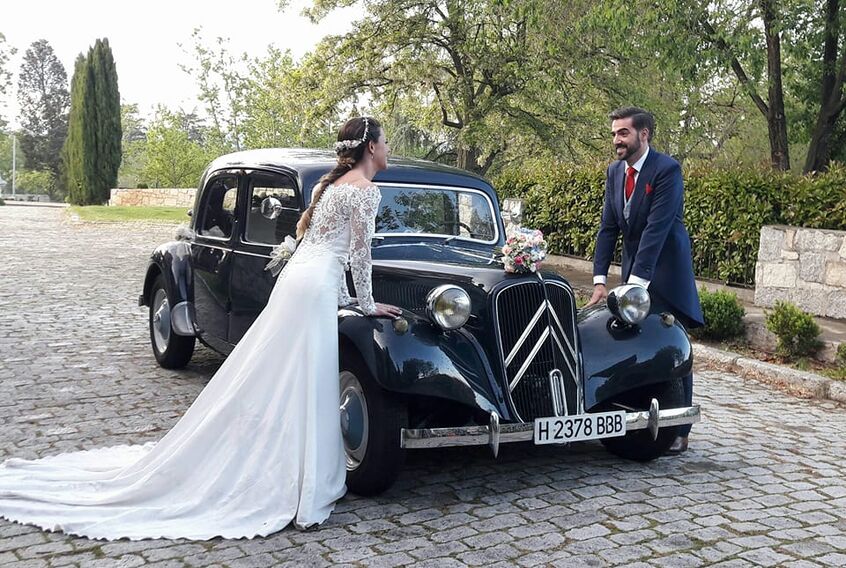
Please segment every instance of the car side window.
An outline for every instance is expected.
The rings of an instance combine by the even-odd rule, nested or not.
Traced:
[[[295,236],[296,224],[300,215],[297,186],[293,179],[281,174],[255,173],[250,176],[248,185],[249,201],[249,210],[247,214],[245,240],[251,243],[274,245],[281,243],[287,235]]]
[[[216,238],[229,238],[232,234],[235,217],[235,212],[237,197],[237,176],[219,176],[211,181],[205,190],[201,207],[202,215],[200,219],[198,234]]]

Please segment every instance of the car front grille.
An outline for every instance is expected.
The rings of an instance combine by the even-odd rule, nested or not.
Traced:
[[[539,278],[519,281],[498,290],[494,302],[497,330],[507,391],[520,420],[529,421],[539,417],[581,413],[582,393],[575,319],[575,298],[570,287],[560,281],[543,281]]]

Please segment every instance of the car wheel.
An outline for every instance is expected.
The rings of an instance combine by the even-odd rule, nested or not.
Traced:
[[[605,438],[601,440],[606,449],[613,454],[623,458],[641,462],[650,461],[664,454],[669,448],[677,436],[680,427],[676,426],[660,428],[656,439],[652,439],[652,434],[646,429],[633,431],[621,437]],[[657,399],[660,409],[678,408],[685,406],[683,385],[681,379],[674,379],[667,382],[653,385],[625,394],[604,410],[616,410],[625,409],[631,411],[641,411],[648,410],[652,399]]]
[[[168,296],[163,275],[159,275],[154,282],[150,293],[149,312],[149,324],[151,345],[156,360],[162,367],[170,369],[182,368],[190,361],[195,347],[195,338],[191,336],[184,336],[176,334],[173,330],[171,320],[171,302]]]
[[[374,380],[363,364],[355,362],[343,364],[340,373],[340,416],[347,466],[347,487],[352,492],[364,496],[375,495],[384,491],[393,483],[401,469],[404,459],[404,451],[400,446],[400,429],[407,426],[407,407],[399,398],[383,390]]]

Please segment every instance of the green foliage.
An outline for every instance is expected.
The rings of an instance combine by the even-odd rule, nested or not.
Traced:
[[[108,200],[111,189],[116,186],[121,157],[121,116],[116,69],[108,41],[98,39],[85,56],[81,55],[77,58],[71,89],[71,108],[69,117],[68,134],[62,153],[63,165],[70,203],[83,205],[103,203]]]
[[[838,364],[842,369],[846,369],[846,343],[839,343],[837,346],[837,352],[834,358],[834,362]]]
[[[751,168],[714,169],[701,167],[685,170],[685,223],[691,238],[695,274],[699,277],[749,285],[753,283],[761,226],[767,224],[786,224],[846,231],[846,168],[837,166],[824,174],[804,176]],[[592,257],[604,196],[605,166],[590,164],[578,167],[544,160],[533,160],[503,171],[492,180],[501,197],[520,197],[526,200],[525,224],[542,230],[546,236],[552,253]]]
[[[90,190],[92,203],[102,203],[108,201],[111,189],[117,186],[117,176],[121,160],[121,113],[117,74],[114,59],[107,39],[96,40],[94,47],[89,52],[89,60],[94,76],[94,103],[96,111],[95,135],[97,152],[94,176],[96,183]]]
[[[593,255],[604,195],[604,168],[598,164],[581,167],[535,161],[528,162],[518,169],[507,170],[492,180],[501,198],[518,197],[525,200],[524,224],[543,231],[550,252],[588,257]]]
[[[16,190],[22,193],[37,194],[47,194],[54,198],[59,197],[55,195],[55,176],[53,172],[49,170],[42,170],[38,171],[30,170],[22,170],[17,173],[16,180]]]
[[[9,191],[11,190],[12,154],[12,146],[13,140],[10,134],[0,131],[0,175],[8,185]],[[15,137],[16,147],[16,169],[20,170],[28,167],[27,159],[21,148],[20,139]]]
[[[138,104],[123,104],[121,108],[121,127],[122,137],[121,146],[122,156],[121,163],[118,173],[118,187],[136,187],[144,177],[144,170],[146,166],[146,128],[143,120],[139,117]]]
[[[836,352],[836,357],[835,361],[840,367],[846,369],[846,343],[839,343]]]
[[[5,206],[6,204],[4,199],[0,198],[0,206]]]
[[[11,57],[15,54],[16,50],[7,44],[5,36],[0,32],[0,131],[6,127],[6,122],[4,116],[5,99],[11,85],[11,73],[8,69],[7,65]]]
[[[703,288],[698,292],[705,322],[704,327],[691,330],[691,335],[696,337],[720,340],[734,338],[744,333],[744,324],[743,319],[745,312],[735,293],[723,291],[710,292]]]
[[[777,301],[773,310],[766,315],[766,328],[777,336],[778,340],[777,350],[782,356],[793,358],[811,355],[821,347],[821,343],[819,339],[820,329],[811,315],[803,311],[790,302]]]
[[[96,150],[92,127],[94,121],[89,92],[93,92],[93,76],[85,56],[81,54],[76,59],[74,72],[71,83],[71,106],[69,114],[68,134],[62,149],[62,169],[68,194],[69,202],[77,204],[90,203],[88,189],[92,182],[93,161]]]
[[[197,142],[190,139],[178,114],[170,111],[163,107],[159,107],[153,122],[147,132],[145,165],[143,174],[145,179],[156,187],[195,187],[202,172],[210,160],[215,157]]]
[[[24,56],[18,79],[18,100],[20,109],[21,145],[28,158],[28,167],[33,170],[50,170],[54,181],[50,185],[50,196],[60,201],[65,195],[61,183],[61,149],[67,136],[69,97],[66,71],[48,42],[42,39],[35,42],[28,48]]]

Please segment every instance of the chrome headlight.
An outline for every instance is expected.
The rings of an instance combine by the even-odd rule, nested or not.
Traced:
[[[448,284],[439,286],[431,291],[427,298],[427,309],[429,317],[442,328],[446,330],[456,329],[464,325],[469,318],[471,311],[470,297],[464,289],[455,285]]]
[[[636,324],[644,320],[649,313],[651,305],[650,295],[645,287],[634,284],[627,284],[613,289],[608,293],[607,304],[608,308],[614,316],[626,323],[631,324]]]

